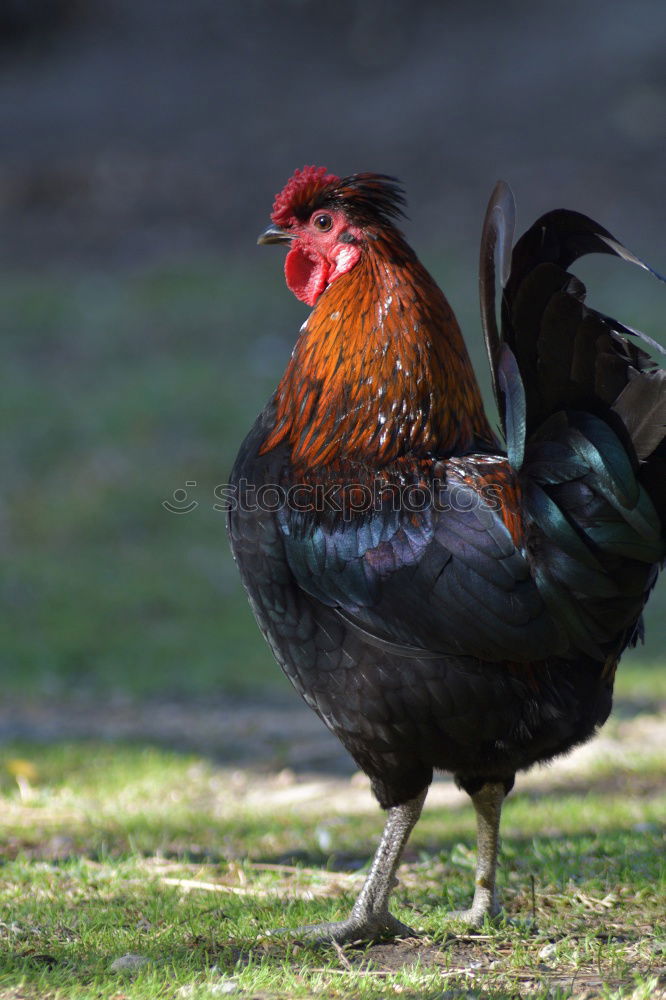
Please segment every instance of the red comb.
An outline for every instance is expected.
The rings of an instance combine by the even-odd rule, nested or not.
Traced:
[[[271,216],[272,222],[277,225],[285,225],[294,214],[297,207],[308,203],[318,194],[330,185],[339,183],[340,178],[334,174],[328,173],[325,167],[304,166],[302,170],[297,169],[282,190],[276,195]]]

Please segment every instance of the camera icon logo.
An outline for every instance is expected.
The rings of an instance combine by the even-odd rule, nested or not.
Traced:
[[[171,513],[182,514],[190,513],[199,506],[199,502],[191,498],[188,502],[188,489],[178,488],[173,492],[171,500],[162,500],[162,506]],[[197,481],[186,481],[185,487],[192,488],[197,486]]]

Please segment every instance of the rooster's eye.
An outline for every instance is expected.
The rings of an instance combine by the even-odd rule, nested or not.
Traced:
[[[314,226],[321,232],[325,232],[330,230],[332,226],[332,219],[330,215],[326,214],[320,214],[314,217],[313,222]]]

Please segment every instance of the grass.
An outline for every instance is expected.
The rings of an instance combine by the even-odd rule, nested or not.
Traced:
[[[620,770],[602,765],[576,782],[518,790],[505,806],[501,883],[509,923],[486,927],[481,935],[453,934],[445,913],[469,900],[473,876],[473,818],[465,799],[445,809],[427,808],[410,843],[395,900],[396,913],[423,932],[422,940],[362,949],[319,949],[264,935],[269,928],[340,917],[349,909],[382,824],[378,809],[336,809],[333,816],[326,799],[310,810],[281,804],[282,777],[256,773],[243,785],[235,769],[193,754],[179,754],[153,747],[94,743],[6,746],[0,798],[6,837],[0,877],[0,998],[206,997],[236,984],[241,995],[267,997],[353,996],[596,997],[658,997],[666,952],[663,900],[666,887],[663,818],[666,813],[664,753],[628,755]],[[115,971],[112,963],[130,953],[143,964],[129,972]],[[17,784],[16,771],[30,775]]]

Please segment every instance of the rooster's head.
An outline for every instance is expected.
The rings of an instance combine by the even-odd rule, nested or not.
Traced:
[[[275,199],[271,216],[272,224],[258,239],[259,244],[286,243],[291,246],[285,262],[285,275],[288,287],[300,299],[312,307],[323,291],[336,279],[352,270],[359,262],[371,242],[392,226],[393,219],[402,214],[404,199],[401,188],[395,179],[384,175],[365,173],[342,178],[328,172],[322,167],[307,166],[296,171]]]

